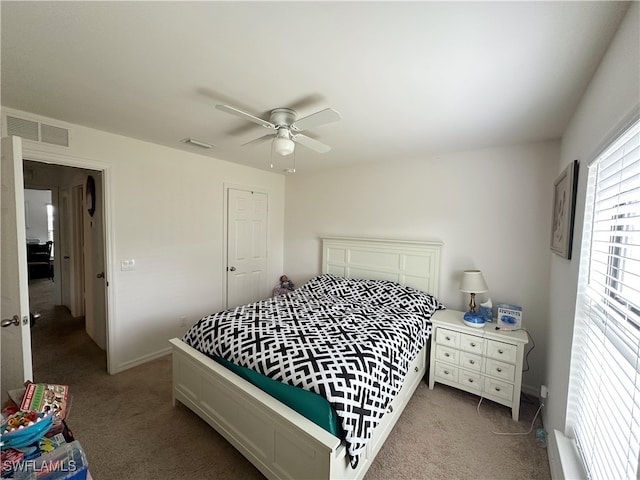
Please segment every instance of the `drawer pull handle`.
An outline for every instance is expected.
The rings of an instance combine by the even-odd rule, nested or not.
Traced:
[[[448,341],[452,340],[451,339],[451,337],[447,336],[444,338]]]
[[[501,349],[499,349],[498,352],[499,354],[503,354],[505,352]]]
[[[501,389],[499,387],[495,387],[495,391],[498,392],[500,392]]]
[[[502,372],[502,369],[498,367],[497,369],[496,367],[496,370],[498,373]]]
[[[469,360],[469,363],[472,365],[476,364],[475,363],[475,361],[473,360]]]
[[[472,342],[470,345],[471,347],[475,347],[476,345],[476,343]]]
[[[449,375],[451,373],[447,370],[446,370],[443,372],[445,375]]]
[[[473,379],[469,378],[468,381],[469,383],[473,383],[475,381]]]
[[[450,354],[449,353],[445,353],[444,356],[446,357],[450,357]]]

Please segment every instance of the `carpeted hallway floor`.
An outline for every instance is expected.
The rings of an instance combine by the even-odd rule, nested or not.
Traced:
[[[259,479],[263,476],[224,439],[184,406],[171,406],[171,362],[168,356],[113,376],[106,374],[106,355],[90,339],[84,330],[84,320],[71,318],[66,308],[51,305],[51,280],[35,280],[30,289],[31,311],[38,311],[43,315],[32,329],[34,381],[69,384],[73,398],[68,423],[87,454],[91,472],[94,480],[157,479]],[[526,432],[539,405],[523,402],[520,422],[514,423],[508,408],[484,400],[477,413],[478,397],[438,385],[431,391],[424,382],[418,389],[365,478],[366,480],[417,479],[550,479],[547,451],[535,442],[535,429],[541,424],[538,418],[531,434],[510,436],[496,435],[490,432]]]

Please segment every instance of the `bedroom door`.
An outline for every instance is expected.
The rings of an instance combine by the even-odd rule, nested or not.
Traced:
[[[71,243],[70,222],[71,215],[70,202],[70,191],[68,187],[60,188],[59,220],[60,230],[60,240],[58,244],[58,249],[60,260],[60,272],[59,277],[62,284],[62,296],[61,305],[66,306],[71,312],[71,278],[70,261],[71,257],[70,248]]]
[[[8,391],[19,387],[27,380],[33,380],[29,312],[24,201],[22,154],[22,146],[20,137],[2,138],[1,169],[0,173],[1,189],[0,207],[2,211],[0,228],[1,238],[0,254],[1,270],[0,287],[2,328],[0,328],[0,340],[2,365],[1,372],[1,398],[6,400]]]
[[[268,214],[268,197],[266,193],[232,188],[227,189],[227,308],[230,308],[262,299],[267,296],[267,236]]]

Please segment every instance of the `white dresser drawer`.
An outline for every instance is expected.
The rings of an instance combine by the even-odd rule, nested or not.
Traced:
[[[482,369],[482,356],[471,353],[462,351],[459,354],[459,360],[458,364],[462,367],[467,369],[476,371],[480,372]]]
[[[507,401],[513,401],[513,385],[509,383],[498,380],[488,377],[484,377],[483,393],[490,395],[501,398]]]
[[[458,364],[458,359],[459,351],[445,346],[440,345],[436,345],[436,359],[449,363]]]
[[[511,363],[516,363],[517,349],[517,345],[509,344],[493,340],[489,340],[487,346],[487,356],[496,359],[506,362]]]
[[[459,345],[459,338],[461,334],[457,332],[441,328],[437,330],[436,339],[436,343],[441,345],[445,345],[457,348]]]
[[[458,370],[457,368],[447,364],[443,364],[437,361],[434,369],[436,377],[447,380],[451,382],[458,382]]]
[[[515,381],[515,365],[507,363],[492,359],[487,359],[485,367],[485,373],[511,382]]]
[[[482,377],[479,373],[471,372],[467,370],[459,369],[458,376],[458,383],[468,389],[470,389],[478,392],[482,392]]]
[[[483,353],[483,348],[485,340],[482,338],[471,335],[465,334],[461,334],[460,341],[460,347],[462,350],[480,355]]]

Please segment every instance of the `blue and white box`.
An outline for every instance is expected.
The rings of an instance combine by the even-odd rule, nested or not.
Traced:
[[[516,330],[522,328],[522,307],[515,305],[502,303],[504,304],[498,304],[497,308],[498,308],[497,324],[499,328],[502,328]]]

